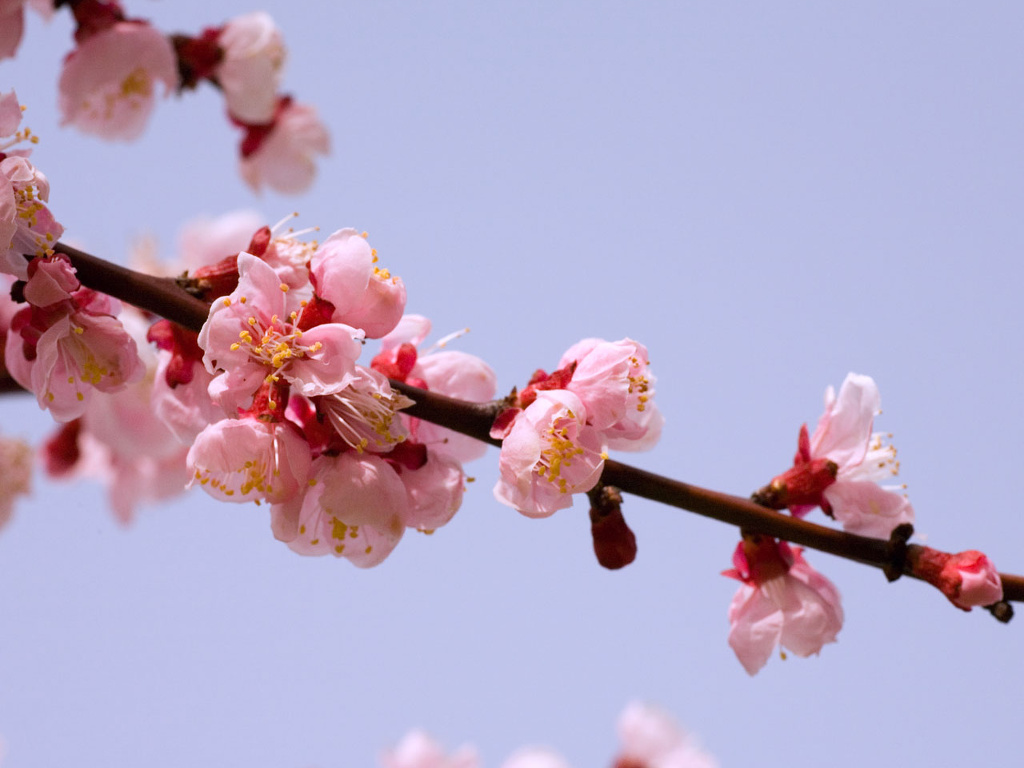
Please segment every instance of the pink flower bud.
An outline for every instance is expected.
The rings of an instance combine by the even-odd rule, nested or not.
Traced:
[[[1003,591],[999,573],[987,556],[978,551],[970,550],[954,554],[943,552],[927,547],[916,550],[912,549],[910,556],[913,574],[937,587],[955,606],[968,611],[974,606],[988,606],[1003,599]]]

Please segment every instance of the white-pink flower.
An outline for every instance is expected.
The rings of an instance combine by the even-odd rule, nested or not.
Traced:
[[[351,228],[345,228],[334,233],[321,244],[310,260],[310,272],[315,282],[317,295],[334,305],[334,321],[364,329],[367,338],[380,338],[391,332],[398,324],[403,314],[406,300],[406,291],[402,279],[377,265],[377,254],[366,241],[366,236]]]
[[[327,131],[313,107],[295,102],[285,96],[278,103],[273,121],[268,125],[247,125],[247,134],[242,143],[241,149],[240,172],[243,178],[252,189],[260,191],[264,185],[284,194],[298,194],[309,188],[316,173],[315,156],[329,154],[330,143]]]
[[[616,342],[607,342],[600,339],[586,339],[571,347],[563,356],[559,364],[560,369],[575,363],[571,378],[566,388],[578,395],[587,409],[588,423],[602,431],[609,448],[630,451],[646,450],[652,447],[660,437],[663,418],[654,401],[655,376],[651,375],[647,350],[644,345],[627,338]]]
[[[545,517],[572,505],[572,494],[590,491],[600,478],[606,456],[598,431],[586,424],[587,413],[580,399],[567,390],[546,390],[538,393],[535,401],[518,415],[502,443],[499,461],[500,477],[494,489],[494,495],[500,501],[531,517]]]
[[[832,386],[826,390],[824,411],[813,434],[809,436],[806,425],[802,426],[794,467],[774,479],[768,488],[781,495],[781,506],[788,506],[795,515],[802,515],[816,504],[835,518],[849,532],[886,539],[898,524],[914,522],[913,507],[902,492],[903,486],[879,485],[899,473],[895,448],[885,442],[888,436],[873,431],[873,419],[880,411],[880,396],[875,382],[868,376],[849,373],[837,396]]]
[[[450,755],[425,731],[415,729],[404,736],[402,740],[392,749],[385,752],[380,756],[380,768],[479,768],[481,762],[474,748],[464,745]]]
[[[190,485],[197,484],[212,496],[221,500],[241,503],[252,501],[285,502],[297,497],[303,491],[310,471],[311,457],[308,445],[291,423],[272,423],[253,418],[221,420],[209,426],[199,434],[187,455],[187,464],[191,478]]]
[[[686,733],[670,715],[657,707],[635,701],[629,704],[619,717],[617,728],[621,745],[614,767],[647,768],[715,768],[717,764],[713,757],[703,751],[690,735]]]
[[[56,221],[46,205],[49,197],[49,184],[45,176],[28,160],[31,149],[14,149],[18,144],[35,143],[36,138],[28,128],[18,130],[23,112],[14,90],[0,95],[0,271],[23,279],[27,278],[27,260],[25,254],[30,257],[47,253],[63,232],[63,227]]]
[[[281,34],[270,15],[260,10],[234,18],[225,25],[217,40],[224,56],[214,71],[214,77],[222,89],[230,114],[243,123],[259,124],[272,122],[277,104],[277,95],[285,58],[285,50]]]
[[[461,506],[465,488],[465,479],[461,464],[451,457],[435,452],[432,447],[427,447],[425,464],[414,469],[402,467],[400,477],[407,491],[409,506],[405,519],[406,526],[425,532],[433,531],[448,523]]]
[[[314,460],[306,493],[272,507],[272,527],[276,538],[287,543],[292,550],[305,555],[332,555],[346,558],[359,567],[370,567],[381,563],[398,543],[404,532],[408,503],[404,486],[394,469],[385,461],[374,454],[347,452],[337,456],[323,455]]]
[[[775,647],[781,646],[802,657],[817,654],[824,645],[835,641],[844,621],[839,593],[831,582],[811,567],[803,558],[800,549],[764,536],[745,536],[734,554],[734,568],[723,573],[742,582],[729,607],[728,618],[731,627],[728,642],[747,672],[753,676],[765,665]]]
[[[173,48],[167,37],[146,22],[134,20],[119,22],[90,36],[66,57],[59,83],[59,105],[63,124],[72,124],[84,132],[107,139],[130,140],[137,138],[143,131],[154,106],[157,91],[162,85],[163,97],[178,85],[178,76],[176,59]]]
[[[235,291],[211,305],[210,314],[198,337],[207,370],[216,375],[210,386],[211,397],[227,409],[248,407],[256,390],[266,382],[283,379],[306,397],[337,393],[349,385],[355,375],[355,362],[361,351],[362,331],[337,323],[325,323],[303,331],[297,326],[302,307],[271,267],[251,254],[241,253],[238,257],[239,282]]]
[[[115,317],[82,310],[48,316],[30,307],[19,312],[12,322],[12,332],[7,335],[5,356],[8,369],[17,382],[35,394],[41,408],[49,410],[55,421],[67,422],[84,414],[93,390],[116,392],[142,377],[144,370],[134,341]],[[42,331],[33,345],[27,346],[21,329],[35,333]],[[94,306],[104,308],[114,302],[100,298]],[[37,328],[32,325],[37,316],[43,321]],[[35,353],[30,360],[27,351]]]

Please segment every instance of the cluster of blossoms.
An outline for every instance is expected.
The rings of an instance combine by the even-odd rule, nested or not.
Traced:
[[[281,35],[272,19],[264,12],[249,13],[195,36],[163,34],[146,20],[127,17],[117,0],[72,0],[65,2],[34,0],[31,5],[48,18],[57,6],[68,5],[76,21],[75,48],[66,56],[59,82],[59,105],[63,123],[104,139],[129,141],[138,138],[145,129],[159,95],[195,88],[203,80],[215,85],[224,96],[229,120],[244,132],[240,145],[240,175],[256,191],[266,185],[282,193],[297,193],[309,188],[315,174],[315,157],[329,152],[329,137],[314,109],[279,91],[286,52]],[[24,0],[1,0],[0,5],[0,59],[14,55],[22,37]]]
[[[639,702],[630,703],[620,716],[617,724],[620,746],[612,762],[612,768],[714,768],[718,763],[698,745],[693,738],[682,730],[671,716],[659,709]],[[397,746],[381,755],[380,768],[479,768],[481,761],[475,749],[469,746],[464,746],[449,754],[424,731],[414,730],[405,736]],[[569,768],[569,763],[558,753],[544,747],[528,747],[516,751],[502,763],[501,768]]]
[[[146,337],[157,349],[141,343],[143,362],[131,367],[134,377],[118,376],[118,385],[134,387],[118,396],[117,405],[100,392],[70,399],[63,391],[44,398],[30,380],[17,380],[40,396],[40,403],[68,422],[46,446],[46,465],[53,476],[101,475],[110,483],[112,504],[120,519],[128,521],[136,503],[198,486],[221,501],[269,503],[273,533],[300,554],[341,556],[364,568],[382,562],[409,527],[428,533],[446,524],[460,506],[466,482],[461,463],[480,455],[486,446],[400,413],[411,401],[391,387],[388,377],[464,400],[486,401],[495,395],[495,376],[484,362],[466,352],[419,350],[431,327],[427,318],[404,314],[406,291],[401,279],[381,267],[364,234],[344,228],[319,243],[277,234],[266,226],[253,231],[249,216],[207,229],[206,250],[213,241],[232,255],[192,270],[192,288],[212,302],[208,319],[199,335],[162,320],[149,327],[132,313],[121,347],[135,351],[134,338]],[[380,352],[367,367],[358,363],[366,339],[380,339]],[[53,273],[65,260],[34,260],[28,271]],[[8,347],[24,344],[13,324]],[[31,278],[24,293],[34,295]]]
[[[553,374],[538,369],[512,405],[497,418],[490,435],[502,440],[499,464],[500,478],[494,489],[495,498],[530,517],[545,517],[572,505],[572,494],[590,491],[599,481],[609,448],[630,451],[646,450],[654,445],[660,436],[663,419],[654,402],[654,378],[650,371],[647,350],[643,345],[627,338],[613,343],[597,339],[585,339],[567,350]]]
[[[914,510],[903,492],[905,486],[884,484],[899,472],[895,449],[885,441],[892,436],[874,432],[874,417],[881,412],[879,390],[871,377],[849,373],[837,394],[830,385],[825,392],[825,409],[812,435],[805,424],[800,429],[794,465],[752,496],[757,503],[776,509],[788,509],[791,514],[801,518],[817,507],[851,533],[887,540],[900,525],[908,528],[914,521]],[[844,617],[836,587],[807,563],[800,549],[768,537],[746,534],[734,553],[734,568],[723,573],[742,582],[729,608],[729,643],[746,670],[753,675],[763,667],[775,647],[781,646],[802,657],[818,653],[824,645],[835,641]],[[925,555],[913,568],[914,574],[936,585],[958,607],[989,605],[1003,598],[998,574],[985,556],[973,551],[952,555],[924,548]]]
[[[195,436],[187,460],[192,481],[217,499],[271,503],[273,533],[300,554],[342,556],[362,567],[378,564],[391,552],[407,528],[430,532],[446,524],[460,507],[465,481],[462,464],[479,451],[399,413],[412,402],[391,387],[388,376],[467,401],[493,398],[496,378],[488,366],[474,356],[451,352],[420,354],[417,346],[430,330],[425,317],[403,317],[406,295],[402,280],[377,265],[377,257],[364,236],[351,228],[337,231],[321,243],[304,243],[292,237],[275,238],[265,227],[237,258],[237,285],[229,294],[213,300],[207,322],[191,347],[158,327],[150,334],[169,358],[164,395],[179,405],[168,409],[186,413],[198,385],[225,416],[204,426]],[[357,363],[365,339],[381,339],[381,351],[367,367]]]

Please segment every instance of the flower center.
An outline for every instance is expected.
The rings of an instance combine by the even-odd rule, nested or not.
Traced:
[[[565,493],[569,492],[567,481],[561,474],[563,467],[571,467],[572,459],[584,453],[584,449],[576,445],[570,434],[573,427],[577,426],[573,412],[567,410],[567,415],[554,420],[553,424],[542,437],[545,443],[536,469],[537,475],[558,486],[560,492]]]

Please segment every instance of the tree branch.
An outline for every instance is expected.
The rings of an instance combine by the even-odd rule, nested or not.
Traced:
[[[887,541],[866,537],[819,525],[763,507],[747,499],[694,486],[608,459],[600,481],[629,493],[673,506],[736,526],[745,532],[763,534],[882,569],[892,581],[902,573],[914,576],[909,562],[922,547],[906,544],[907,530]],[[161,316],[195,332],[200,330],[208,315],[208,304],[190,294],[175,279],[153,277],[110,263],[77,249],[58,243],[53,249],[70,259],[84,285]],[[414,387],[400,381],[391,381],[393,387],[416,402],[404,412],[408,415],[441,425],[493,445],[501,445],[488,434],[493,420],[503,406],[502,402],[471,403]],[[1024,602],[1024,577],[1005,573],[1001,575],[1005,601]],[[999,618],[1001,612],[998,608],[992,611]]]

